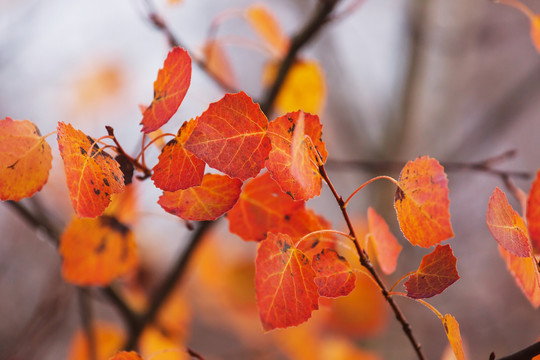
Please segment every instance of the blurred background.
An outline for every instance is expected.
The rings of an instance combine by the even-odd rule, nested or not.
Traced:
[[[442,161],[471,162],[484,160],[514,148],[518,154],[497,167],[501,169],[526,171],[533,176],[539,168],[540,58],[531,41],[529,20],[515,9],[487,1],[445,0],[342,0],[333,19],[301,52],[301,58],[317,61],[324,75],[324,100],[318,111],[324,127],[323,139],[329,152],[329,173],[338,191],[345,196],[374,175],[399,176],[400,167],[380,168],[331,166],[335,160],[406,161],[427,154]],[[167,38],[148,21],[148,4],[141,0],[95,1],[67,0],[0,0],[0,118],[29,119],[45,134],[55,131],[57,121],[65,121],[95,138],[106,134],[104,125],[113,126],[123,147],[135,154],[140,147],[140,104],[149,105],[153,96],[152,85],[169,49]],[[207,359],[416,359],[411,347],[377,291],[360,279],[355,293],[348,298],[325,303],[308,323],[295,329],[263,333],[258,320],[253,285],[253,263],[256,246],[228,233],[226,221],[221,221],[192,258],[187,279],[178,290],[176,321],[184,331],[183,340]],[[470,171],[448,171],[454,239],[448,241],[456,255],[461,279],[443,293],[427,301],[444,314],[453,314],[460,324],[461,334],[471,359],[487,359],[492,351],[501,357],[531,344],[540,336],[540,315],[516,286],[485,224],[488,199],[496,186],[511,194],[498,176]],[[43,234],[28,227],[9,207],[0,205],[0,359],[68,359],[81,321],[74,286],[64,283],[60,274],[61,257]],[[169,0],[156,2],[155,7],[193,56],[203,59],[205,42],[212,24],[219,24],[217,35],[231,64],[235,85],[257,100],[263,95],[262,76],[268,62],[274,59],[242,14],[254,1]],[[137,198],[135,229],[142,266],[139,278],[146,289],[152,289],[184,247],[190,235],[184,223],[163,211],[156,202],[160,192],[148,181],[136,184]],[[349,209],[361,234],[366,231],[365,218],[369,204],[384,216],[403,247],[396,272],[384,279],[389,286],[406,273],[416,269],[427,250],[410,246],[400,232],[393,207],[394,186],[385,182],[368,186],[354,199]],[[53,167],[43,192],[22,202],[37,211],[45,211],[56,225],[63,226],[74,216],[68,197],[63,167],[54,134],[47,139],[53,150]],[[442,359],[448,343],[441,323],[427,308],[407,299],[397,299],[429,359]],[[206,73],[194,64],[191,85],[182,106],[163,131],[175,133],[184,121],[197,116],[225,93]],[[275,17],[286,35],[292,35],[306,22],[317,0],[275,0],[261,2]],[[321,196],[307,203],[339,229],[344,229],[338,208],[325,187]],[[96,294],[92,300],[96,318],[116,326],[119,335],[123,325],[115,310]],[[151,148],[146,162],[154,165],[160,150]],[[531,180],[516,179],[516,184],[528,192]],[[532,11],[540,11],[539,3],[529,2]],[[513,208],[520,209],[518,202],[509,195]]]

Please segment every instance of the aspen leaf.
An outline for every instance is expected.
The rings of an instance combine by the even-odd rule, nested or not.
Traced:
[[[319,295],[332,298],[347,295],[354,289],[356,277],[351,266],[344,257],[340,256],[334,249],[324,249],[312,258],[312,266],[316,273],[315,282],[318,287]]]
[[[402,170],[399,179],[399,185],[396,191],[394,203],[400,227],[404,235],[412,244],[427,248],[454,236],[450,221],[448,189],[448,181],[443,168],[435,159],[424,156],[407,163]]]
[[[537,309],[540,305],[540,275],[537,261],[535,259],[531,252],[528,257],[518,257],[509,252],[499,245],[499,251],[515,281],[529,301]]]
[[[11,200],[18,201],[25,197],[29,197],[41,190],[47,181],[52,162],[51,148],[40,133],[38,128],[31,122],[27,120],[18,121],[7,117],[4,119],[0,120],[0,200]]]
[[[451,347],[457,360],[465,360],[465,358],[462,341],[459,328],[459,324],[453,316],[447,313],[442,320],[445,332],[448,338]]]
[[[109,204],[112,194],[121,193],[124,189],[123,175],[119,165],[110,155],[103,151],[95,141],[81,131],[75,129],[70,125],[59,121],[57,130],[59,149],[64,162],[66,180],[73,208],[79,217],[95,217],[102,214]]]
[[[157,79],[154,83],[154,99],[148,108],[144,111],[141,123],[143,125],[142,132],[149,133],[158,129],[170,120],[171,117],[176,113],[186,94],[190,84],[191,78],[191,59],[187,51],[179,47],[176,47],[169,52],[164,64],[163,68],[158,71]]]
[[[95,341],[96,347],[96,360],[108,360],[121,348],[124,337],[119,329],[112,324],[100,322],[96,322],[94,326]],[[88,339],[83,329],[79,329],[75,334],[70,346],[70,350],[67,359],[72,360],[91,360],[89,357]]]
[[[291,196],[294,200],[306,200],[319,195],[322,187],[322,180],[319,173],[315,153],[317,149],[321,155],[323,162],[326,160],[327,154],[324,143],[321,139],[322,133],[322,126],[317,115],[312,115],[298,111],[293,113],[289,113],[274,120],[269,126],[268,133],[272,146],[266,165],[273,178],[280,186],[282,190]],[[316,149],[312,149],[308,148],[306,143],[303,143],[303,148],[297,151],[305,151],[305,156],[309,156],[309,163],[305,158],[301,169],[298,169],[298,159],[295,160],[293,156],[293,134],[300,118],[304,113],[304,134],[308,136]],[[293,175],[293,173],[302,173],[304,178],[309,179],[309,187],[304,187]],[[301,136],[299,131],[296,136]]]
[[[530,238],[534,251],[540,253],[540,171],[539,171],[531,187],[527,200],[526,212],[527,224]]]
[[[247,8],[245,14],[248,22],[262,40],[264,40],[272,52],[277,57],[281,57],[285,55],[289,47],[289,39],[283,32],[277,21],[271,12],[264,6],[259,4],[255,4]]]
[[[110,216],[102,216],[94,219],[84,219],[74,218],[68,226],[61,237],[59,250],[62,257],[62,273],[67,282],[82,286],[100,286],[108,284],[118,277],[134,269],[138,263],[134,236],[130,229],[115,218]]]
[[[215,40],[210,40],[204,45],[203,50],[206,62],[206,66],[210,72],[219,78],[226,85],[231,88],[237,87],[237,83],[233,68],[225,51],[219,41]]]
[[[499,188],[496,188],[491,196],[488,207],[486,223],[492,235],[495,239],[502,247],[516,256],[523,257],[529,256],[529,244],[528,231],[524,220],[509,204],[505,195]]]
[[[326,98],[326,87],[325,76],[318,62],[311,60],[297,60],[292,66],[278,94],[274,103],[277,108],[282,112],[292,112],[301,109],[308,113],[316,114],[321,112]],[[268,86],[273,83],[277,74],[278,66],[278,62],[270,62],[264,67],[262,83]]]
[[[193,119],[183,124],[175,138],[169,141],[162,151],[158,158],[159,161],[153,169],[152,179],[156,187],[166,191],[170,191],[183,190],[195,186],[201,185],[204,174],[205,163],[190,152],[185,149],[184,145],[191,134],[196,124],[197,119]]]
[[[166,331],[163,331],[159,328],[155,326],[147,326],[141,336],[140,343],[140,351],[143,355],[145,359],[158,360],[189,360],[190,358],[183,348],[180,348],[180,343],[169,337]]]
[[[457,260],[453,254],[449,245],[438,245],[433,252],[423,257],[419,269],[413,274],[409,278],[404,284],[407,290],[407,296],[417,299],[422,298],[428,298],[436,295],[442,292],[448,287],[460,278],[457,271],[456,264]]]
[[[517,9],[527,16],[529,18],[531,27],[530,32],[532,41],[537,51],[540,52],[540,15],[535,14],[524,4],[520,1],[516,0],[496,0],[496,2],[508,5]]]
[[[119,352],[108,360],[142,360],[144,359],[137,354],[137,353],[133,351],[129,352],[125,351],[120,351],[122,352]]]
[[[185,190],[180,190],[173,192],[164,192],[158,202],[164,210],[185,220],[203,221],[208,220],[215,220],[233,207],[238,200],[241,190],[242,182],[238,179],[229,177],[225,175],[210,174],[206,174],[203,178],[201,186],[195,186]]]
[[[238,235],[245,240],[259,241],[264,239],[268,231],[272,230],[279,223],[283,221],[289,221],[293,213],[304,207],[304,203],[300,201],[295,201],[289,196],[282,192],[278,184],[271,178],[270,173],[266,172],[248,181],[245,185],[238,201],[234,207],[228,212],[227,217],[230,231]]]
[[[368,220],[371,243],[374,247],[377,259],[382,271],[386,274],[391,274],[396,268],[398,257],[402,248],[395,237],[391,232],[385,220],[370,206],[368,209]]]
[[[318,309],[318,301],[319,297],[317,286],[314,281],[316,275],[307,256],[295,247],[288,235],[269,233],[267,238],[260,243],[257,253],[255,279],[256,293],[261,321],[265,331],[297,325],[304,322],[310,318],[312,311]]]
[[[311,209],[304,208],[294,212],[289,221],[279,223],[272,231],[287,234],[294,239],[299,239],[312,232],[322,230],[331,229],[331,225],[329,221],[317,214]],[[311,258],[325,248],[332,249],[336,249],[336,236],[331,233],[320,233],[305,237],[304,239],[296,244],[296,247],[304,253],[309,258]]]
[[[258,104],[254,103],[250,97],[243,92],[235,94],[227,94],[218,102],[210,104],[209,108],[200,116],[191,136],[185,144],[185,148],[204,161],[210,166],[230,176],[245,180],[258,174],[262,168],[270,150],[270,142],[266,135],[268,125],[268,121]]]
[[[318,170],[318,166],[314,167],[311,162],[312,160],[311,151],[316,151],[311,148],[310,142],[306,142],[304,126],[305,120],[305,115],[301,111],[293,133],[291,144],[291,174],[300,186],[306,193],[313,194],[320,194],[321,178]]]

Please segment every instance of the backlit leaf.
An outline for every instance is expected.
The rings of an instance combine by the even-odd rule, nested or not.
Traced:
[[[103,216],[93,219],[84,219],[74,218],[68,226],[61,237],[59,250],[62,257],[62,274],[67,281],[82,286],[94,286],[107,285],[118,277],[134,269],[138,263],[136,245],[133,234],[130,229],[115,218],[108,216]]]
[[[29,197],[41,190],[47,181],[52,161],[51,148],[41,135],[38,128],[31,122],[27,120],[18,121],[7,117],[0,121],[0,200],[11,200],[18,201],[25,197]]]
[[[237,84],[236,77],[234,73],[233,68],[226,53],[218,40],[210,40],[204,45],[203,50],[206,66],[211,73],[219,78],[226,85],[231,88],[236,88]]]
[[[526,212],[527,224],[530,238],[534,251],[540,253],[540,171],[539,171],[531,187],[528,197],[527,201]]]
[[[540,15],[534,14],[526,5],[521,2],[517,0],[496,0],[496,2],[505,4],[513,7],[519,10],[529,18],[530,22],[531,29],[530,31],[532,40],[535,47],[538,52],[540,52]]]
[[[256,32],[268,45],[270,49],[276,57],[283,57],[289,48],[289,39],[283,32],[275,17],[271,14],[267,8],[259,4],[249,6],[246,11],[246,15],[248,22]]]
[[[112,157],[101,149],[94,139],[86,135],[82,131],[74,129],[71,125],[59,121],[57,130],[59,149],[64,162],[66,181],[74,210],[79,217],[95,217],[102,214],[110,202],[111,194],[120,193],[124,190],[123,175],[119,165]]]
[[[296,244],[296,247],[304,253],[309,258],[311,258],[325,248],[332,249],[336,249],[336,236],[332,233],[319,233],[302,238],[313,231],[332,229],[330,222],[321,216],[316,214],[312,209],[307,209],[303,208],[295,211],[288,222],[282,222],[272,230],[278,232],[286,234],[290,236],[294,239],[298,239],[303,238],[303,240]]]
[[[293,177],[293,149],[292,147],[293,137],[301,112],[299,111],[293,113],[289,113],[274,120],[269,126],[268,133],[272,146],[266,165],[274,180],[280,185],[281,189],[296,200],[307,200],[315,196],[319,195],[322,187],[322,180],[319,174],[315,153],[315,149],[306,149],[309,153],[310,162],[304,164],[305,166],[300,171],[307,174],[305,175],[310,178],[310,187],[304,187]],[[323,162],[326,160],[327,154],[324,143],[321,139],[322,133],[322,126],[317,115],[313,115],[306,113],[304,115],[304,132],[311,140],[321,155]]]
[[[195,186],[185,190],[180,190],[173,192],[164,192],[158,202],[164,210],[185,220],[193,220],[198,221],[211,220],[215,220],[233,207],[238,200],[241,190],[242,182],[238,179],[229,177],[225,175],[210,174],[206,174],[203,178],[201,186]]]
[[[143,358],[139,356],[136,352],[132,351],[130,352],[123,351],[119,352],[108,360],[143,360]]]
[[[311,60],[297,60],[292,66],[277,96],[274,104],[280,112],[292,112],[301,109],[308,113],[316,114],[321,112],[326,99],[326,85],[325,76],[318,62]],[[279,62],[269,62],[264,69],[262,82],[267,86],[273,83],[276,78]]]
[[[170,191],[183,190],[193,186],[201,185],[204,174],[205,163],[183,147],[185,143],[191,134],[196,124],[197,119],[193,119],[188,122],[185,122],[179,130],[176,137],[168,142],[159,156],[159,161],[153,169],[152,179],[156,187],[166,191]]]
[[[444,328],[445,332],[447,336],[452,349],[457,360],[465,360],[465,358],[462,341],[459,328],[459,324],[453,316],[449,314],[446,314],[442,321]]]
[[[124,337],[120,330],[115,325],[101,322],[97,322],[93,325],[94,330],[96,349],[96,360],[106,360],[111,358],[120,348],[124,340]],[[89,348],[87,336],[84,330],[81,329],[76,332],[71,344],[67,359],[72,360],[91,360],[89,356]]]
[[[318,301],[319,295],[315,281],[315,273],[308,258],[299,250],[295,247],[288,235],[269,233],[267,238],[259,244],[256,260],[256,270],[255,275],[256,293],[261,321],[265,331],[297,325],[304,322],[310,318],[312,311],[318,309]]]
[[[505,261],[508,269],[513,276],[515,281],[532,305],[537,309],[540,305],[540,275],[537,261],[531,253],[528,257],[518,257],[507,251],[501,246],[499,246],[499,251],[502,257]]]
[[[398,257],[402,248],[395,237],[391,232],[386,222],[373,208],[369,207],[368,210],[368,219],[370,235],[370,239],[372,240],[372,244],[375,250],[377,259],[382,271],[386,274],[391,274],[396,268]]]
[[[164,64],[163,68],[158,71],[157,79],[154,83],[154,99],[148,108],[144,111],[141,123],[143,126],[142,131],[148,133],[156,130],[168,122],[171,117],[176,113],[186,94],[190,84],[191,78],[191,59],[187,51],[179,47],[176,47],[169,52]]]
[[[399,179],[399,186],[396,191],[394,203],[400,227],[404,235],[412,244],[427,248],[454,236],[450,221],[448,189],[448,181],[443,168],[435,159],[424,156],[407,163],[402,170]]]
[[[344,257],[341,257],[334,249],[323,249],[320,253],[314,256],[312,260],[312,266],[316,273],[315,282],[318,287],[319,295],[332,298],[347,295],[354,289],[356,277],[351,266]]]
[[[155,326],[147,326],[141,336],[140,343],[140,351],[144,358],[152,360],[189,360],[190,358],[180,343],[171,338],[166,332]]]
[[[187,140],[185,147],[199,158],[205,161],[208,165],[221,171],[230,176],[245,180],[258,174],[262,168],[270,150],[270,142],[266,135],[268,121],[258,104],[254,103],[250,97],[243,92],[235,94],[226,94],[220,101],[210,104],[209,108],[200,116],[191,137]]]
[[[404,284],[407,290],[407,296],[418,299],[421,298],[428,298],[436,295],[442,292],[448,287],[460,278],[457,271],[456,264],[457,260],[453,254],[449,245],[438,245],[433,252],[423,257],[419,269],[413,274],[409,278]]]
[[[315,151],[311,147],[311,142],[305,139],[305,115],[301,111],[293,133],[291,144],[291,174],[305,192],[309,194],[320,194],[321,178],[318,170],[318,166],[314,167],[311,161],[311,151]]]
[[[492,235],[501,246],[516,256],[523,257],[529,256],[529,240],[527,227],[522,217],[512,208],[503,192],[497,187],[491,196],[488,207],[486,223]]]
[[[304,207],[304,203],[299,201],[295,201],[289,196],[282,192],[280,188],[275,181],[271,178],[270,173],[267,172],[247,182],[244,187],[237,203],[228,213],[227,218],[229,221],[229,228],[231,232],[237,234],[245,240],[251,240],[256,241],[263,240],[266,236],[267,232],[275,228],[277,224],[283,221],[290,221],[292,214],[300,209]]]

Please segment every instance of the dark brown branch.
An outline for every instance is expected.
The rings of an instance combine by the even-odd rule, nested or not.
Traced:
[[[539,341],[513,354],[503,357],[496,359],[499,360],[532,360],[535,356],[540,355],[540,341]],[[493,352],[489,358],[495,360],[496,356]]]
[[[199,354],[190,348],[188,347],[186,350],[191,357],[194,358],[201,360],[204,360],[204,358]]]
[[[360,246],[357,239],[352,223],[348,214],[344,200],[337,192],[329,178],[324,166],[322,164],[319,168],[319,172],[329,187],[339,206],[350,233],[361,264],[365,268],[366,268],[378,285],[385,299],[392,309],[397,319],[401,324],[404,332],[414,349],[419,359],[424,360],[425,358],[422,352],[421,347],[417,340],[416,340],[408,322],[392,297],[390,296],[388,291],[377,272],[371,263],[367,254]]]
[[[39,218],[29,211],[21,202],[17,202],[9,200],[4,203],[10,207],[30,225],[36,230],[44,231],[48,238],[56,248],[59,246],[60,230],[53,227],[50,223]]]
[[[87,294],[87,289],[79,287],[77,290],[82,327],[86,337],[88,346],[88,360],[97,360],[97,348],[94,325],[92,304],[88,292]]]

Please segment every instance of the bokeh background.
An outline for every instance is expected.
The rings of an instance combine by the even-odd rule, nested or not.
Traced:
[[[301,51],[301,57],[318,60],[326,76],[326,102],[320,113],[330,160],[407,160],[427,154],[442,161],[475,162],[515,148],[518,154],[498,167],[507,170],[522,170],[534,175],[539,168],[540,58],[530,40],[528,19],[512,8],[486,1],[452,0],[344,0],[337,9],[338,17]],[[105,135],[104,125],[112,125],[123,146],[135,153],[140,146],[140,105],[152,101],[152,84],[169,48],[166,38],[148,22],[146,2],[133,0],[104,1],[58,0],[0,0],[0,118],[28,119],[37,124],[43,134],[55,131],[57,121],[67,122],[95,137]],[[298,350],[311,344],[324,359],[342,359],[350,348],[363,349],[384,359],[412,359],[416,358],[399,325],[367,288],[347,304],[327,305],[342,310],[323,310],[297,331],[263,334],[258,322],[252,285],[255,245],[229,234],[223,220],[191,261],[188,277],[180,290],[183,303],[177,323],[185,325],[187,344],[209,359],[308,359],[314,355]],[[509,354],[534,342],[540,335],[540,313],[531,306],[512,279],[484,222],[489,198],[496,185],[509,193],[499,177],[476,171],[448,171],[454,239],[448,241],[456,255],[461,279],[440,295],[428,300],[441,312],[456,316],[471,359],[487,359],[490,353]],[[0,205],[0,359],[62,359],[68,357],[73,337],[81,325],[75,288],[63,282],[60,273],[61,258],[42,233],[30,229],[11,209]],[[140,250],[143,284],[151,290],[181,251],[189,236],[185,224],[156,205],[159,193],[148,180],[137,185],[138,201],[135,231]],[[200,56],[211,23],[223,13],[240,12],[254,1],[185,0],[177,2],[157,1],[156,6],[173,31],[192,52]],[[245,44],[260,41],[241,16],[231,16],[219,29],[218,37],[232,39],[226,47],[239,87],[258,100],[262,94],[261,75],[269,55]],[[368,186],[349,207],[360,230],[369,204],[383,215],[404,247],[396,273],[386,278],[388,285],[417,267],[426,250],[410,246],[400,233],[392,205],[394,186],[383,183]],[[47,139],[53,150],[54,161],[48,184],[32,201],[23,201],[37,211],[46,211],[58,226],[64,226],[72,216],[63,170],[54,135]],[[442,358],[447,342],[441,323],[427,308],[406,299],[397,299],[430,360]],[[210,103],[219,100],[225,92],[195,65],[190,88],[179,111],[164,129],[174,133],[181,123],[202,113]],[[274,1],[261,2],[275,14],[286,34],[293,34],[306,20],[316,0]],[[349,194],[360,184],[383,170],[329,167],[330,174],[341,194]],[[344,227],[339,212],[327,189],[308,204],[329,219],[338,230]],[[122,321],[103,298],[93,296],[94,316],[122,328]],[[516,184],[528,192],[531,180],[516,180]],[[152,165],[159,151],[152,147],[147,161]],[[397,177],[400,168],[388,168],[383,173]],[[540,5],[530,0],[531,9],[540,12]],[[520,208],[516,200],[509,195],[513,208]]]

